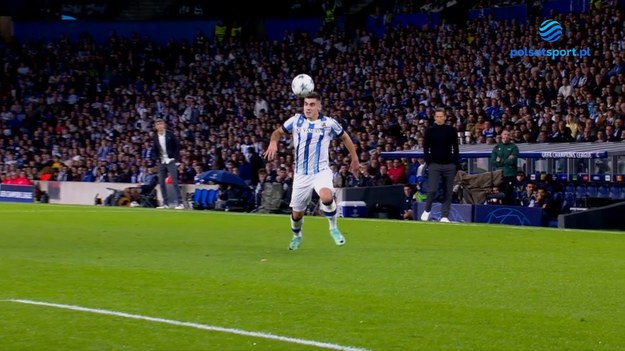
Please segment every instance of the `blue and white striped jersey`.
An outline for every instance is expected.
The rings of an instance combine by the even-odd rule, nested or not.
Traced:
[[[344,133],[342,126],[333,118],[321,115],[317,120],[313,121],[308,120],[304,114],[296,114],[283,123],[282,129],[286,132],[292,134],[293,140],[295,159],[295,174],[307,175],[316,174],[328,168],[329,166],[329,147],[331,139],[339,137]]]

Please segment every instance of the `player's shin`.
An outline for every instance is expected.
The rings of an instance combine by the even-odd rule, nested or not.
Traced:
[[[290,219],[291,225],[291,229],[294,235],[297,236],[301,236],[301,231],[303,224],[304,219],[305,218],[301,217],[297,220],[294,219],[293,214],[291,214]]]
[[[321,207],[320,205],[321,210],[326,218],[327,218],[329,222],[330,230],[335,229],[337,226],[337,208],[336,204],[334,200],[333,200],[328,204],[322,202]]]

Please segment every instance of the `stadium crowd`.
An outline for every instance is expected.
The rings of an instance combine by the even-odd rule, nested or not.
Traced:
[[[0,88],[0,183],[19,176],[30,181],[45,179],[70,181],[142,183],[151,167],[151,136],[154,118],[163,118],[182,142],[178,177],[182,183],[193,183],[201,171],[222,168],[237,173],[252,186],[258,186],[260,170],[264,179],[283,182],[287,188],[293,173],[290,140],[282,140],[277,162],[265,162],[260,156],[266,148],[271,131],[302,107],[290,90],[290,79],[299,72],[310,73],[323,97],[323,113],[338,118],[355,141],[362,166],[358,175],[348,170],[347,151],[341,143],[333,140],[330,156],[337,186],[363,186],[414,183],[422,171],[423,159],[385,160],[379,152],[422,148],[424,130],[431,124],[436,106],[447,108],[448,122],[457,129],[461,143],[498,143],[502,130],[511,130],[513,143],[578,142],[620,142],[625,136],[622,131],[625,114],[625,24],[622,10],[612,5],[584,13],[553,16],[564,26],[564,47],[591,48],[591,57],[531,58],[510,58],[510,49],[550,47],[537,36],[535,23],[499,22],[486,18],[470,21],[462,28],[447,24],[435,29],[399,27],[378,38],[360,29],[351,33],[335,31],[311,37],[300,32],[288,32],[282,41],[246,41],[226,36],[220,42],[200,33],[194,42],[174,41],[159,46],[148,37],[112,35],[106,45],[98,45],[86,34],[74,42],[62,37],[53,42],[0,42],[2,69]]]

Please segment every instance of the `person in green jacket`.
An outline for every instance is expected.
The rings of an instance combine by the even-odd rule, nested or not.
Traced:
[[[499,143],[492,149],[491,162],[495,170],[502,170],[503,175],[502,184],[502,190],[505,195],[504,204],[513,204],[513,197],[512,199],[514,182],[517,172],[517,168],[519,151],[518,146],[511,141],[510,133],[507,129],[501,132],[501,142]]]

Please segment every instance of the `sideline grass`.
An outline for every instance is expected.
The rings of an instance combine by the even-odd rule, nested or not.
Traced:
[[[291,252],[286,249],[290,238],[288,216],[236,214],[209,212],[47,205],[0,204],[0,299],[26,299],[104,309],[162,318],[266,333],[375,350],[625,350],[623,340],[625,301],[622,290],[625,285],[625,236],[618,232],[597,232],[499,226],[427,223],[375,220],[339,220],[348,243],[337,248],[328,234],[325,218],[306,217],[304,227],[305,239],[299,251]],[[93,314],[0,301],[0,350],[319,350],[316,347]]]

